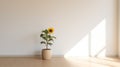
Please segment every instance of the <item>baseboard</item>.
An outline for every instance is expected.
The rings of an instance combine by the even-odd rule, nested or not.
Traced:
[[[117,55],[106,55],[106,57],[115,58],[119,58],[119,56]]]
[[[0,57],[43,57],[40,55],[0,55]],[[54,55],[51,57],[65,57],[62,55]]]
[[[43,57],[40,55],[0,55],[0,57]],[[105,57],[116,58],[120,58],[120,56],[114,55],[108,55]],[[64,55],[52,55],[52,57],[64,57]],[[80,56],[67,56],[70,57],[82,57]]]

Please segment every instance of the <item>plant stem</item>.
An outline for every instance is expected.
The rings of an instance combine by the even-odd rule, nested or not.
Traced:
[[[46,40],[46,49],[48,49],[48,40]]]
[[[46,46],[46,49],[48,49],[48,43]]]

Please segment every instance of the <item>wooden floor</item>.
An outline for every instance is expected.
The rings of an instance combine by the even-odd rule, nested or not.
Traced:
[[[16,57],[1,57],[0,60],[0,67],[120,67],[120,60],[116,58],[87,58],[73,57],[61,58],[63,57],[53,58],[50,60],[43,60],[39,58],[35,57],[30,57],[26,58],[20,57],[22,58],[18,57],[20,58]]]

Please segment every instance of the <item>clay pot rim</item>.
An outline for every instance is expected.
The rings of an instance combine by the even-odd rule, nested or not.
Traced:
[[[44,50],[52,50],[50,49],[41,49]]]

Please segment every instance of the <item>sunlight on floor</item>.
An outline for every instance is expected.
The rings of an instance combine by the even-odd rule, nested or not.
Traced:
[[[76,66],[77,67],[77,66],[86,67],[120,67],[120,63],[119,65],[120,59],[116,58],[106,58],[108,57],[104,58],[96,58],[88,57],[90,58],[85,58],[81,57],[83,58],[79,57],[65,57],[66,60],[71,64]]]
[[[103,56],[101,57],[105,56],[106,49],[105,51],[106,47],[106,21],[104,18],[96,27],[85,36],[72,48],[69,52],[64,55],[65,57],[70,56],[79,56],[86,57],[90,56],[94,57]]]

